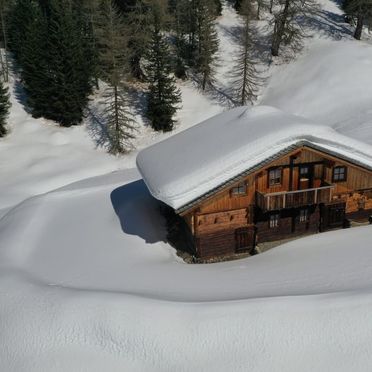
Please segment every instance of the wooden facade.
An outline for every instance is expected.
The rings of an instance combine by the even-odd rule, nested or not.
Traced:
[[[368,221],[372,213],[372,171],[347,161],[309,147],[302,146],[242,178],[226,188],[215,193],[196,205],[181,213],[186,223],[193,242],[195,255],[200,258],[209,258],[224,255],[231,255],[235,253],[252,251],[257,244],[295,237],[300,235],[344,227],[354,220],[361,222]]]

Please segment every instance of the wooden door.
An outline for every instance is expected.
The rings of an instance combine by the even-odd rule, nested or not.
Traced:
[[[344,226],[345,218],[345,210],[346,206],[345,203],[337,203],[339,204],[329,205],[328,206],[324,205],[321,206],[321,231],[329,230],[335,228],[339,228]]]
[[[253,228],[244,227],[235,230],[235,249],[236,253],[248,251],[252,250],[255,246],[255,232]]]

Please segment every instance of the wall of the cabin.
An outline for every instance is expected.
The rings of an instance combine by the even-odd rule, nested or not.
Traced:
[[[240,228],[248,226],[248,216],[253,215],[248,208],[234,210],[214,213],[202,214],[195,214],[195,231],[197,251],[197,256],[205,258],[212,257],[216,255],[230,255],[235,253],[236,243],[236,230]],[[252,240],[252,247],[254,246],[254,242]]]
[[[286,239],[296,236],[319,232],[320,217],[319,208],[315,206],[307,208],[309,213],[307,221],[301,222],[299,218],[300,209],[283,210],[279,212],[280,216],[278,227],[270,227],[269,219],[270,217],[270,213],[263,214],[259,216],[255,225],[256,227],[256,234],[257,244],[265,242],[269,242]]]
[[[255,225],[257,242],[279,240],[295,236],[319,231],[320,219],[320,208],[312,207],[308,222],[299,224],[297,220],[298,209],[286,210],[281,211],[280,225],[276,228],[269,228],[269,214],[263,214],[255,208],[257,191],[263,194],[276,192],[293,191],[299,189],[299,165],[313,165],[313,183],[310,187],[320,187],[325,183],[335,185],[330,204],[343,204],[345,208],[345,218],[367,221],[372,212],[372,192],[366,189],[372,189],[372,173],[359,167],[309,148],[301,148],[272,162],[259,171],[252,174],[200,204],[197,208],[187,213],[184,217],[195,238],[198,257],[208,257],[235,253],[236,240],[235,231],[239,228]],[[275,167],[280,167],[282,171],[282,181],[280,185],[270,186],[268,182],[268,172]],[[333,182],[333,169],[337,166],[347,166],[347,180],[343,182]],[[232,188],[241,182],[245,182],[247,186],[247,191],[245,195],[236,195],[232,194]],[[326,213],[326,209],[322,209],[322,213]]]

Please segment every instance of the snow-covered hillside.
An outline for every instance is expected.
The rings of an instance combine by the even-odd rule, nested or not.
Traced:
[[[322,234],[294,241],[260,255],[238,261],[207,265],[186,265],[165,241],[165,226],[155,201],[150,195],[134,166],[137,152],[121,157],[113,157],[100,148],[101,126],[89,115],[84,126],[67,129],[60,128],[49,122],[31,118],[18,100],[20,96],[17,83],[13,82],[10,135],[0,141],[0,372],[95,371],[284,371],[327,371],[364,372],[372,369],[372,317],[372,259],[371,244],[372,228],[368,226]],[[327,124],[340,133],[372,144],[372,112],[370,108],[372,46],[366,42],[357,42],[351,39],[349,26],[343,23],[341,11],[334,1],[322,0],[322,10],[309,26],[313,37],[306,40],[302,55],[288,63],[278,60],[263,68],[267,78],[258,103],[277,107],[289,113],[299,114],[320,124]],[[198,91],[192,82],[182,82],[183,107],[179,114],[178,132],[231,107],[229,96],[229,76],[236,48],[234,30],[239,20],[232,8],[225,5],[218,27],[221,44],[216,90],[205,94]],[[172,134],[154,134],[137,116],[141,125],[136,147],[141,149]],[[257,25],[264,28],[265,19]]]

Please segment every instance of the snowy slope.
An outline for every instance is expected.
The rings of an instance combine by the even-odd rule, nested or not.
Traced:
[[[212,265],[185,265],[165,241],[164,222],[137,171],[133,169],[136,153],[117,159],[96,148],[101,136],[99,125],[88,118],[84,127],[61,129],[48,121],[32,119],[15,99],[18,89],[15,85],[11,121],[11,134],[0,142],[0,371],[15,372],[175,371],[227,371],[280,372],[317,371],[364,372],[372,369],[372,337],[371,226],[322,234],[298,240],[249,259]],[[302,56],[288,64],[276,59],[268,70],[268,89],[262,92],[262,103],[276,106],[289,113],[298,113],[347,135],[371,143],[372,133],[368,108],[370,47],[365,43],[353,42],[335,2],[322,0],[323,11],[312,25],[313,38],[307,40]],[[205,94],[198,91],[192,82],[180,83],[184,101],[176,133],[229,108],[229,75],[236,46],[233,32],[239,19],[230,7],[226,7],[218,25],[221,49],[215,90]],[[141,126],[136,144],[139,150],[174,134],[154,134],[149,127]],[[344,74],[347,84],[339,79],[340,71]],[[96,96],[91,109],[96,107]]]
[[[327,233],[296,241],[249,259],[212,265],[188,265],[181,262],[164,242],[164,231],[157,207],[138,175],[123,172],[77,183],[51,193],[28,200],[5,216],[0,225],[0,291],[2,299],[0,303],[0,370],[13,371],[113,371],[188,371],[192,370],[213,371],[327,371],[365,371],[372,368],[372,360],[368,348],[372,341],[372,321],[369,315],[372,302],[372,288],[370,240],[371,227]]]
[[[354,41],[346,41],[320,41],[295,62],[285,67],[272,77],[261,103],[277,107],[285,111],[306,117],[316,122],[332,125],[339,132],[372,144],[372,112],[371,108],[372,86],[372,45]]]

